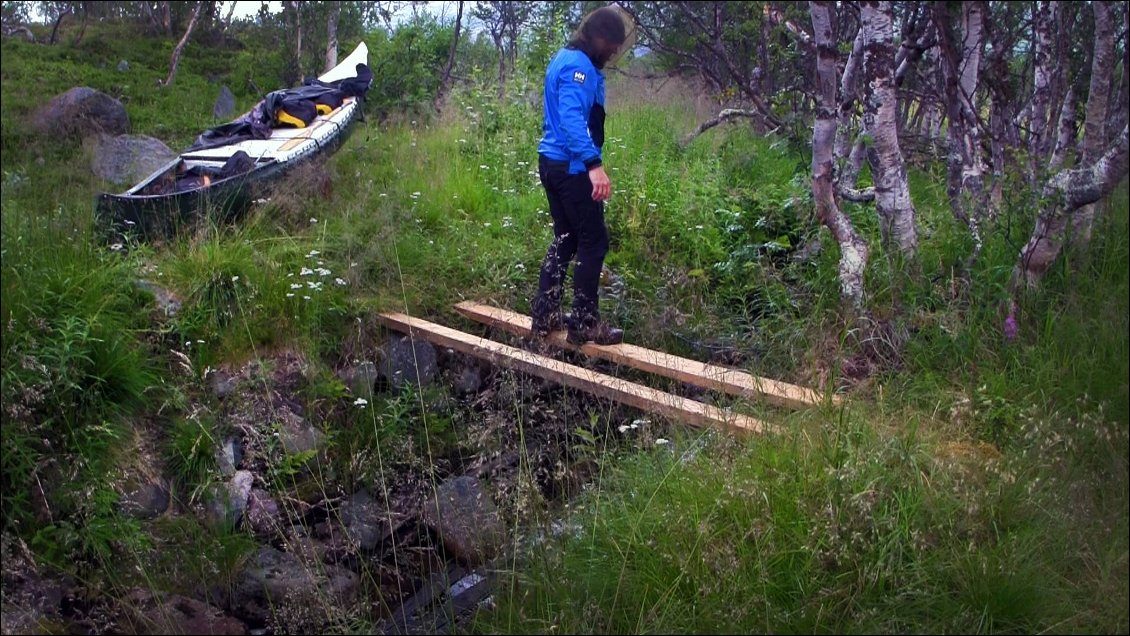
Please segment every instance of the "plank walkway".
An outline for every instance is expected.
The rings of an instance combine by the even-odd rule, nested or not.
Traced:
[[[568,342],[564,331],[551,333],[547,340],[556,346],[684,382],[696,386],[754,400],[761,400],[777,406],[791,408],[804,408],[824,403],[825,397],[811,389],[753,375],[740,370],[705,363],[625,343],[605,346],[588,343],[579,347]],[[455,304],[455,309],[466,317],[475,321],[500,328],[523,337],[529,335],[531,328],[531,317],[472,301]],[[842,399],[838,396],[831,396],[832,403],[839,404]]]
[[[699,427],[719,427],[747,433],[762,433],[769,429],[770,425],[757,419],[634,383],[453,329],[401,313],[386,313],[377,316],[381,323],[387,327],[427,341],[487,360],[495,364],[511,368],[599,396],[615,400],[642,410],[658,414]]]

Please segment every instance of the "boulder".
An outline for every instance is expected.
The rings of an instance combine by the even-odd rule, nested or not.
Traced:
[[[228,437],[223,442],[216,450],[215,456],[220,473],[226,477],[230,477],[234,475],[242,460],[242,445],[238,439],[234,437]]]
[[[211,488],[207,502],[208,521],[214,526],[229,525],[233,527],[239,523],[248,507],[248,502],[254,481],[254,475],[249,471],[241,470],[235,472],[230,481],[224,484],[216,484]]]
[[[162,142],[154,138],[142,135],[124,135],[106,136],[91,137],[92,143],[92,169],[95,175],[104,180],[120,186],[130,186],[138,183],[175,159],[178,155]]]
[[[395,337],[386,344],[381,370],[382,374],[394,388],[399,389],[408,385],[425,386],[433,380],[438,369],[436,350],[433,345],[425,341],[404,337]]]
[[[207,375],[207,379],[209,387],[215,397],[221,400],[225,399],[235,391],[238,378],[233,376],[231,373],[223,369],[212,369]]]
[[[323,608],[332,616],[356,603],[359,590],[359,577],[350,570],[334,565],[310,564],[294,554],[282,552],[272,546],[263,546],[236,577],[230,597],[231,612],[253,623],[264,623],[280,612],[286,612],[288,608]]]
[[[482,384],[482,373],[479,365],[469,364],[462,364],[454,369],[450,375],[450,382],[453,389],[457,392],[463,394],[472,394],[477,393],[481,390]]]
[[[135,284],[140,289],[153,295],[158,307],[163,313],[164,317],[174,317],[182,306],[182,302],[180,298],[170,290],[150,281],[144,280],[138,280]]]
[[[94,135],[118,135],[128,133],[130,129],[130,123],[127,111],[120,101],[106,94],[89,87],[76,87],[51,99],[35,113],[32,123],[34,129],[40,134],[73,139],[79,139]]]
[[[366,491],[359,491],[343,502],[339,510],[339,514],[341,522],[349,536],[361,550],[368,551],[375,549],[381,540],[389,534],[389,518],[381,506],[376,503]]]
[[[363,361],[342,371],[339,376],[354,396],[371,401],[379,375],[376,365],[370,361]]]
[[[229,119],[234,114],[236,106],[236,101],[234,96],[228,87],[225,84],[221,89],[219,96],[214,104],[213,115],[218,119]]]
[[[281,528],[282,518],[279,505],[271,495],[265,491],[258,489],[252,489],[249,495],[245,517],[247,523],[253,531],[261,535],[270,535],[277,532]]]
[[[279,416],[280,420],[278,427],[279,439],[284,451],[291,456],[312,451],[318,452],[323,446],[325,439],[324,433],[306,422],[304,418],[287,409],[281,409]]]
[[[129,489],[118,501],[118,510],[121,514],[144,520],[152,519],[162,514],[168,509],[170,502],[170,497],[168,489],[162,482],[150,482],[141,484]]]
[[[3,564],[0,574],[0,635],[46,633],[60,630],[63,601],[71,591],[71,585],[41,575],[38,565],[30,551],[22,541],[4,533],[0,538],[0,560]]]
[[[465,475],[446,481],[438,487],[435,500],[424,502],[422,513],[424,521],[437,532],[448,552],[472,568],[494,557],[505,538],[505,530],[499,517],[496,505],[477,479]]]
[[[248,633],[247,626],[239,620],[225,614],[219,609],[201,601],[175,594],[167,594],[137,587],[123,599],[123,619],[117,627],[121,634],[243,635]]]

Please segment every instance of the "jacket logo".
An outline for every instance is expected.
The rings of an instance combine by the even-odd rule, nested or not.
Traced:
[[[586,76],[585,72],[579,71],[575,71],[573,75],[573,81],[579,83],[584,83]]]

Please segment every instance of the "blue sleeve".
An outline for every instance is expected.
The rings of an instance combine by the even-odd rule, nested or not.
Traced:
[[[587,168],[601,159],[601,152],[595,145],[588,131],[588,115],[592,109],[595,100],[597,78],[588,76],[585,72],[566,64],[558,78],[558,111],[562,128],[566,138],[566,146],[572,158],[580,160]]]

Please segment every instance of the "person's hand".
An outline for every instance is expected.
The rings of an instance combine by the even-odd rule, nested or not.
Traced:
[[[605,201],[611,196],[611,185],[610,180],[603,167],[604,166],[597,166],[588,171],[589,176],[593,186],[592,197],[594,201]]]

